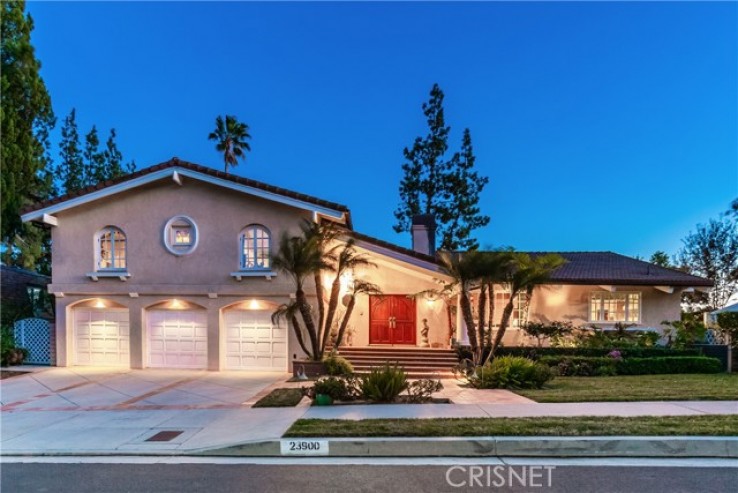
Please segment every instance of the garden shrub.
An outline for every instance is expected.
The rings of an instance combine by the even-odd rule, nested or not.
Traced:
[[[665,334],[668,340],[667,345],[678,349],[683,349],[694,344],[702,342],[705,337],[707,329],[700,319],[698,314],[690,313],[683,313],[680,321],[663,321],[662,324],[666,327]]]
[[[358,395],[357,386],[354,378],[345,378],[331,376],[320,379],[316,381],[309,395],[312,399],[318,394],[322,394],[330,396],[333,400],[348,401],[356,399]]]
[[[509,356],[495,357],[490,363],[476,369],[469,377],[469,383],[477,388],[511,388],[515,389],[534,388],[541,388],[552,376],[551,371],[547,366],[526,358]]]
[[[540,358],[540,362],[554,368],[558,376],[595,376],[628,375],[695,373],[717,373],[723,371],[722,366],[719,359],[700,356],[657,357],[643,358],[587,357],[558,357],[549,356]]]
[[[15,340],[14,331],[11,325],[3,325],[0,329],[0,366],[5,366],[21,364],[24,359],[28,357],[28,353],[27,349],[17,346]]]
[[[549,340],[552,346],[557,346],[565,344],[569,336],[575,329],[572,322],[554,321],[548,323],[538,322],[530,322],[520,327],[527,335],[536,339],[540,348],[544,340]]]
[[[382,402],[393,402],[402,392],[408,388],[407,376],[402,368],[396,365],[391,365],[387,364],[380,368],[373,368],[370,373],[361,377],[361,392],[364,398],[371,401]]]
[[[421,403],[430,400],[432,394],[443,389],[443,386],[440,380],[422,379],[409,383],[407,389],[407,403]]]
[[[351,375],[354,371],[352,364],[346,359],[332,352],[329,356],[325,357],[323,361],[328,375],[336,376],[343,375]]]

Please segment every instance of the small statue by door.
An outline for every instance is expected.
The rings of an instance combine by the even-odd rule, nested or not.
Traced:
[[[420,347],[430,347],[428,336],[429,332],[429,327],[427,319],[422,319],[423,327],[421,330],[421,342]]]

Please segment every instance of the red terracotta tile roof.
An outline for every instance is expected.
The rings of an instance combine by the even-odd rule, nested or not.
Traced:
[[[675,269],[661,267],[651,263],[611,252],[526,252],[534,256],[549,253],[556,253],[568,261],[553,273],[550,283],[569,284],[640,285],[688,286],[711,287],[714,283],[708,279],[691,275]]]
[[[99,190],[140,177],[144,176],[163,169],[178,167],[205,174],[210,176],[228,180],[238,184],[255,188],[287,197],[341,212],[350,213],[346,206],[264,183],[258,181],[229,174],[204,166],[182,160],[175,157],[168,161],[136,171],[118,178],[93,185],[68,194],[42,201],[25,208],[20,214],[24,214],[45,208],[49,206],[61,203],[73,198],[80,197]]]
[[[709,279],[691,275],[675,269],[660,267],[654,264],[611,252],[523,252],[534,256],[552,253],[560,255],[568,261],[554,272],[550,279],[549,284],[612,285],[635,285],[701,287],[710,287],[715,284]],[[432,263],[438,264],[437,258],[382,240],[354,231],[350,234],[358,240],[362,240],[390,250]]]

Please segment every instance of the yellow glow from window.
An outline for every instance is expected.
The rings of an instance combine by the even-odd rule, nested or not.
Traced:
[[[260,301],[253,299],[248,302],[248,309],[251,310],[259,310],[261,307]]]
[[[94,304],[95,309],[96,308],[104,308],[106,307],[105,302],[101,299],[97,298]]]
[[[173,309],[182,309],[186,308],[186,304],[183,302],[177,299],[173,299],[170,303],[170,308]]]

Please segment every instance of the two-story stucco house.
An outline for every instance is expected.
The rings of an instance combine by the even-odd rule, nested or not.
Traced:
[[[463,343],[466,336],[454,302],[415,294],[437,288],[445,278],[432,253],[433,230],[421,220],[413,228],[413,249],[404,248],[354,232],[348,207],[175,159],[105,183],[35,205],[23,212],[22,219],[48,224],[52,232],[52,281],[48,289],[56,298],[57,365],[117,365],[135,368],[146,367],[289,371],[293,359],[303,356],[289,327],[272,324],[271,315],[276,307],[289,301],[294,289],[288,277],[272,269],[270,254],[283,232],[299,234],[300,221],[334,221],[355,238],[358,249],[370,257],[377,267],[353,274],[378,284],[385,294],[381,301],[365,294],[351,317],[351,345],[402,348],[419,346],[423,328],[427,325],[430,348],[448,348],[453,338]],[[681,291],[711,287],[708,280],[608,252],[561,253],[569,261],[555,273],[549,284],[537,289],[528,313],[529,319],[560,320],[607,325],[620,321],[657,328],[662,320],[679,318]],[[528,342],[514,324],[504,340],[508,345]],[[496,302],[505,303],[506,293],[499,289]]]

